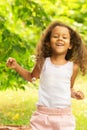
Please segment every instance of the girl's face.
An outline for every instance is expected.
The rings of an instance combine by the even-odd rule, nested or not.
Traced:
[[[50,44],[53,51],[53,54],[65,54],[66,56],[66,54],[69,48],[70,49],[71,49],[70,40],[70,35],[69,31],[66,27],[60,26],[56,26],[52,31],[50,39]]]

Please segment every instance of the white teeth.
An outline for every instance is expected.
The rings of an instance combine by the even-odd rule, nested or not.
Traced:
[[[62,44],[55,44],[58,46],[65,46]]]

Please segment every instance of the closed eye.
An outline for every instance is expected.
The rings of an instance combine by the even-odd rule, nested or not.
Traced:
[[[58,36],[54,35],[53,38],[58,38]]]
[[[67,39],[67,37],[65,36],[62,37],[65,39]]]

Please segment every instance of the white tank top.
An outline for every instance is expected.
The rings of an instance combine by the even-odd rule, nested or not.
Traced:
[[[73,62],[68,61],[66,64],[62,65],[55,65],[51,62],[50,58],[46,58],[45,62],[42,69],[40,76],[39,93],[38,105],[41,105],[46,106],[52,108],[63,108],[67,107],[71,105],[71,93],[70,89],[71,83],[71,78],[73,71]]]

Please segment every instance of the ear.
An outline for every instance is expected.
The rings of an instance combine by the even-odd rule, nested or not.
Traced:
[[[72,49],[72,45],[71,46],[70,44],[69,49]]]

